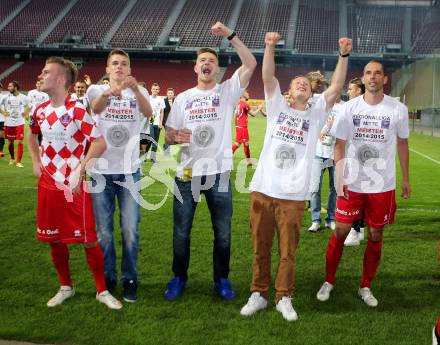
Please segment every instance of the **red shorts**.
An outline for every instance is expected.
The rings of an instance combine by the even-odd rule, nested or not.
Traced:
[[[246,127],[236,127],[236,142],[239,143],[249,142],[249,135],[248,128]]]
[[[10,140],[23,140],[24,136],[24,125],[20,125],[18,126],[11,127],[9,126],[5,126],[5,137]]]
[[[72,194],[73,198],[69,202],[65,195],[65,192],[56,188],[53,184],[52,178],[44,171],[38,182],[37,232],[37,239],[46,242],[83,243],[96,242],[97,238],[95,230],[95,225],[90,195],[82,189],[80,194]]]
[[[352,223],[357,220],[361,219],[363,214],[365,217],[365,222],[371,227],[376,228],[380,228],[387,224],[393,224],[396,209],[395,194],[395,190],[385,192],[368,194],[366,193],[360,193],[349,191],[349,196],[348,200],[342,197],[338,197],[336,206],[335,219],[336,221],[344,223]]]

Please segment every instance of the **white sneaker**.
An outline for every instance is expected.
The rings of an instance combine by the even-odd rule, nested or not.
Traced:
[[[96,299],[100,302],[104,304],[111,309],[115,309],[118,310],[122,308],[122,303],[112,296],[108,290],[106,290],[96,295]]]
[[[13,159],[9,160],[9,164],[7,165],[15,165],[15,160],[11,160]]]
[[[61,304],[67,299],[73,297],[75,293],[75,291],[72,287],[68,286],[61,286],[57,294],[48,301],[47,304],[48,307],[54,307]]]
[[[24,166],[21,162],[17,162],[19,163],[16,163],[16,167],[23,168]]]
[[[276,310],[280,312],[283,316],[284,319],[288,321],[296,321],[298,318],[298,316],[292,305],[292,298],[287,296],[283,296],[281,300],[278,302],[276,306]]]
[[[253,292],[249,298],[247,304],[243,306],[240,312],[240,314],[244,316],[248,316],[252,315],[258,311],[266,308],[267,306],[267,301],[264,297],[263,298],[259,292]]]
[[[317,294],[316,296],[318,300],[323,302],[328,300],[330,296],[330,293],[333,289],[334,287],[335,286],[327,282],[324,282]]]
[[[326,228],[328,228],[332,230],[335,230],[335,222],[333,221],[329,221],[331,222],[326,222]]]
[[[365,228],[360,228],[360,232],[358,234],[359,241],[363,241],[365,237],[364,232],[365,234]]]
[[[435,332],[436,326],[434,326],[432,332],[432,345],[440,345],[437,339],[436,333]]]
[[[359,295],[366,304],[371,307],[375,307],[378,305],[378,301],[373,295],[370,289],[366,287],[365,288],[361,288],[357,291]]]
[[[352,227],[349,233],[344,242],[344,245],[347,246],[359,246],[360,244],[358,233]]]
[[[308,231],[313,232],[317,232],[320,228],[320,223],[318,222],[312,222],[312,224],[308,229]]]

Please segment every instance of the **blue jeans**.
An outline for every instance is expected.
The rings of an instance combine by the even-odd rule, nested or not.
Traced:
[[[174,195],[173,212],[174,223],[173,230],[173,263],[172,268],[174,275],[178,277],[183,281],[187,281],[188,277],[188,270],[190,258],[190,234],[198,200],[200,193],[204,194],[209,208],[214,235],[213,252],[213,273],[215,282],[219,282],[221,278],[228,278],[230,257],[231,237],[232,197],[232,193],[229,178],[229,172],[221,174],[198,177],[193,177],[192,181],[184,182],[176,178],[176,184],[184,203],[181,203]],[[199,189],[200,184],[209,186],[209,180],[213,183],[211,187],[204,190]]]
[[[316,156],[314,159],[312,167],[311,184],[311,198],[310,203],[312,218],[312,222],[317,222],[321,223],[321,194],[322,180],[325,170],[328,169],[329,173],[329,192],[327,204],[327,213],[325,221],[328,223],[335,220],[335,214],[336,200],[337,196],[334,181],[335,166],[330,166],[326,168],[323,168],[324,161],[328,159]]]
[[[139,241],[138,230],[138,225],[140,221],[140,217],[139,194],[133,196],[128,189],[115,183],[116,182],[126,182],[126,177],[131,175],[117,174],[92,174],[91,179],[93,188],[105,182],[105,187],[103,191],[98,193],[91,193],[92,204],[94,209],[94,213],[98,240],[102,249],[104,257],[106,279],[117,282],[116,255],[114,240],[114,215],[116,200],[117,197],[120,213],[120,223],[122,239],[122,254],[121,269],[123,282],[132,280],[137,281],[137,262]],[[140,180],[140,174],[138,170],[136,173],[131,174],[134,183]]]

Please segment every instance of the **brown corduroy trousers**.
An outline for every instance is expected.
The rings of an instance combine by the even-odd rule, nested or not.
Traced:
[[[276,303],[284,296],[292,296],[294,292],[295,278],[295,260],[296,250],[299,240],[299,233],[305,204],[304,201],[298,201],[286,200],[274,198],[258,192],[251,192],[250,218],[254,250],[253,255],[253,273],[251,287],[251,292],[259,292],[264,298],[268,299],[269,290],[271,279],[271,253],[273,238],[276,229],[279,246],[279,260],[275,283],[276,295]]]

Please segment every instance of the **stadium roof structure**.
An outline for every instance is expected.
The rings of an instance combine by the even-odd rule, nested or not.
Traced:
[[[391,6],[414,7],[419,6],[424,7],[429,7],[434,6],[439,2],[436,0],[355,0],[356,4],[360,5],[383,6]]]

